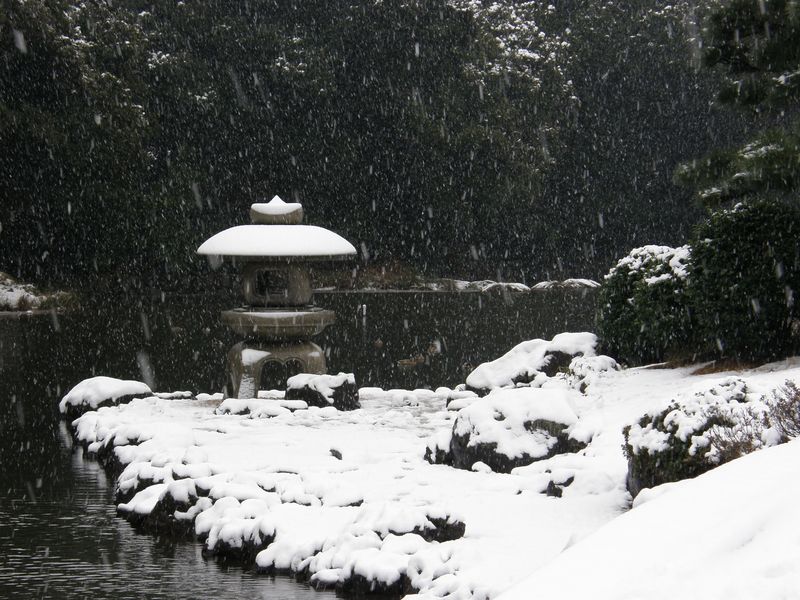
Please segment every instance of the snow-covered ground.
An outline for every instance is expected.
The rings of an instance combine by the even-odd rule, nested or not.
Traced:
[[[664,600],[683,598],[746,600],[800,599],[800,512],[796,509],[800,494],[800,441],[793,442],[759,451],[721,466],[691,480],[659,486],[651,493],[637,496],[634,509],[612,521],[582,542],[567,550],[499,598],[503,600],[528,600],[535,597],[588,598],[595,600],[639,599]]]
[[[675,396],[704,390],[732,374],[691,375],[693,368],[604,370],[579,382],[561,372],[536,383],[550,397],[556,391],[570,409],[569,434],[589,442],[584,449],[519,467],[508,474],[494,473],[483,463],[466,470],[427,463],[423,457],[430,438],[447,436],[458,413],[481,401],[467,392],[360,389],[361,408],[347,413],[273,398],[222,401],[218,396],[144,398],[86,413],[74,422],[77,440],[119,466],[120,511],[134,521],[163,512],[166,497],[175,517],[204,538],[207,550],[221,553],[255,547],[257,567],[305,572],[317,585],[360,583],[416,593],[415,598],[524,598],[556,596],[567,598],[800,598],[800,519],[796,507],[800,491],[800,441],[768,449],[730,463],[697,478],[642,492],[632,510],[626,487],[622,429],[647,413],[663,409]],[[800,382],[800,360],[794,359],[737,374],[756,385],[774,388],[789,379]],[[544,493],[557,484],[561,497]]]

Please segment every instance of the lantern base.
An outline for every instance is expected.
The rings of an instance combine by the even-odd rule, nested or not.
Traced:
[[[325,355],[322,349],[311,341],[279,342],[244,341],[233,346],[228,353],[228,365],[229,397],[244,398],[256,398],[260,390],[284,389],[288,378],[299,373],[324,374],[327,370]]]

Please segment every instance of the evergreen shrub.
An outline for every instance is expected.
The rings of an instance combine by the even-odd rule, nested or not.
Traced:
[[[634,249],[614,266],[606,277],[600,291],[597,330],[604,352],[630,364],[641,364],[660,360],[687,347],[692,334],[692,321],[687,298],[687,268],[690,257],[689,246],[675,248],[651,245]]]
[[[692,245],[689,297],[702,337],[715,346],[721,356],[750,360],[760,360],[784,357],[796,349],[797,341],[792,332],[798,317],[797,295],[800,290],[800,210],[775,202],[755,201],[747,204],[738,204],[732,209],[716,211],[696,229]]]
[[[720,465],[767,446],[787,441],[787,437],[772,435],[770,418],[771,404],[763,390],[751,388],[744,379],[733,377],[718,382],[706,390],[674,399],[666,409],[645,415],[636,423],[623,429],[625,441],[624,450],[628,462],[627,487],[634,497],[643,489],[666,483],[694,477]],[[774,390],[771,396],[776,397],[780,390]]]

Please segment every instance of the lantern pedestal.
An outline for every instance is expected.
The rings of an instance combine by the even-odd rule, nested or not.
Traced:
[[[275,386],[275,382],[281,382],[298,373],[325,374],[327,366],[324,351],[316,344],[309,341],[263,342],[256,340],[248,340],[235,344],[228,353],[227,358],[230,392],[230,397],[249,398],[257,397],[259,390],[267,390]]]

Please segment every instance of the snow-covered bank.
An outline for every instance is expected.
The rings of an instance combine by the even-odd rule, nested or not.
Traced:
[[[0,270],[0,311],[24,311],[57,307],[72,301],[72,296],[65,292],[43,293],[32,285],[19,282]]]
[[[430,464],[423,457],[430,440],[452,433],[455,419],[484,415],[483,405],[505,410],[512,399],[506,391],[492,392],[482,400],[467,392],[360,389],[360,408],[346,413],[267,397],[245,401],[247,410],[235,410],[231,402],[219,411],[220,398],[150,397],[88,412],[73,423],[77,440],[117,471],[119,512],[140,526],[191,532],[204,540],[206,552],[252,560],[259,569],[291,571],[308,576],[313,584],[355,591],[376,588],[403,594],[415,590],[421,598],[493,598],[540,572],[562,597],[594,597],[591,589],[581,595],[563,591],[594,563],[616,560],[604,545],[592,546],[590,534],[610,523],[603,531],[662,501],[654,499],[626,514],[631,499],[625,488],[627,465],[622,451],[624,426],[636,423],[644,414],[664,409],[676,395],[707,389],[731,373],[693,376],[690,368],[592,371],[587,377],[563,373],[534,378],[535,386],[518,388],[513,397],[529,403],[545,397],[555,404],[538,417],[568,427],[569,435],[586,445],[503,473],[493,473],[487,464],[477,463],[470,470]],[[692,501],[677,502],[669,518],[693,523],[693,535],[706,541],[697,558],[713,552],[713,539],[720,534],[718,521],[692,520]],[[800,377],[800,364],[796,360],[738,374],[749,382],[769,388]],[[621,526],[620,536],[641,561],[669,573],[669,567],[648,558],[653,542],[649,531]],[[792,489],[766,483],[771,493],[760,498],[755,484],[748,499],[756,514],[782,499],[797,501]],[[517,426],[510,417],[508,453],[518,447],[533,457],[537,452],[517,437],[540,434]],[[744,531],[755,522],[742,510],[729,513],[728,530]],[[769,552],[760,560],[765,574],[773,566],[783,574],[781,553]],[[791,530],[770,530],[770,543],[791,546]],[[618,571],[639,582],[639,572],[620,561]],[[516,588],[517,598],[540,593],[537,586]],[[763,452],[761,461],[782,460],[786,453]],[[713,568],[719,577],[726,560],[722,552]],[[710,599],[726,596],[711,589]]]

